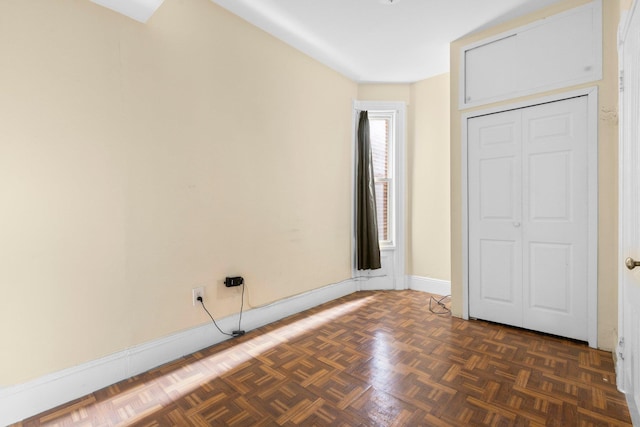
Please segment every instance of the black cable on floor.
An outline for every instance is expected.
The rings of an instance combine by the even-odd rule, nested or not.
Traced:
[[[450,309],[446,307],[445,303],[443,302],[446,298],[450,298],[450,295],[446,295],[440,299],[436,299],[432,296],[430,296],[429,305],[429,311],[434,314],[439,315],[446,315],[451,314],[451,313]],[[435,302],[437,308],[438,307],[439,307],[438,311],[435,311],[433,306],[432,308],[432,302]]]

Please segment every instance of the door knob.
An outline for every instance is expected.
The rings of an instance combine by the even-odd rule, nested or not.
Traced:
[[[626,267],[630,270],[633,270],[635,267],[640,266],[640,261],[635,261],[633,258],[629,257],[627,259],[626,257],[625,263]]]
[[[519,228],[521,224],[519,223],[521,222],[513,222],[513,226],[517,228],[518,226]]]

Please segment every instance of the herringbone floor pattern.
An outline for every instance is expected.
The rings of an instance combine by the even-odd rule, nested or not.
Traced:
[[[624,395],[616,391],[612,354],[588,348],[585,344],[479,321],[468,321],[432,314],[428,309],[430,294],[413,291],[359,292],[251,332],[114,385],[17,424],[23,426],[407,426],[631,426]]]

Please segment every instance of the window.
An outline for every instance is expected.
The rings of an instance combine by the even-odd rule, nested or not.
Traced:
[[[352,141],[352,181],[353,201],[351,214],[353,250],[351,257],[353,277],[367,278],[358,284],[361,289],[406,289],[405,283],[404,206],[404,147],[406,106],[404,102],[392,101],[356,101],[352,105],[352,122],[353,126]],[[357,270],[356,237],[356,207],[357,147],[357,130],[360,110],[368,112],[374,178],[376,190],[377,217],[382,270]]]
[[[378,231],[381,247],[394,247],[394,242],[394,167],[394,140],[396,111],[369,110],[370,137],[375,181]]]

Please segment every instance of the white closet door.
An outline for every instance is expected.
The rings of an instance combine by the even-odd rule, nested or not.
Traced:
[[[468,130],[469,283],[469,314],[473,317],[583,340],[587,339],[588,161],[587,131],[587,96],[469,119]]]
[[[526,215],[522,230],[523,248],[523,269],[524,327],[531,329],[587,341],[587,314],[588,206],[587,109],[587,97],[581,97],[563,101],[522,109],[523,151],[523,210]]]
[[[522,269],[521,208],[521,123],[519,110],[497,114],[493,114],[472,119],[469,124],[468,164],[469,214],[469,268],[470,284],[469,288],[470,316],[517,326],[522,325],[522,288],[521,283]]]

